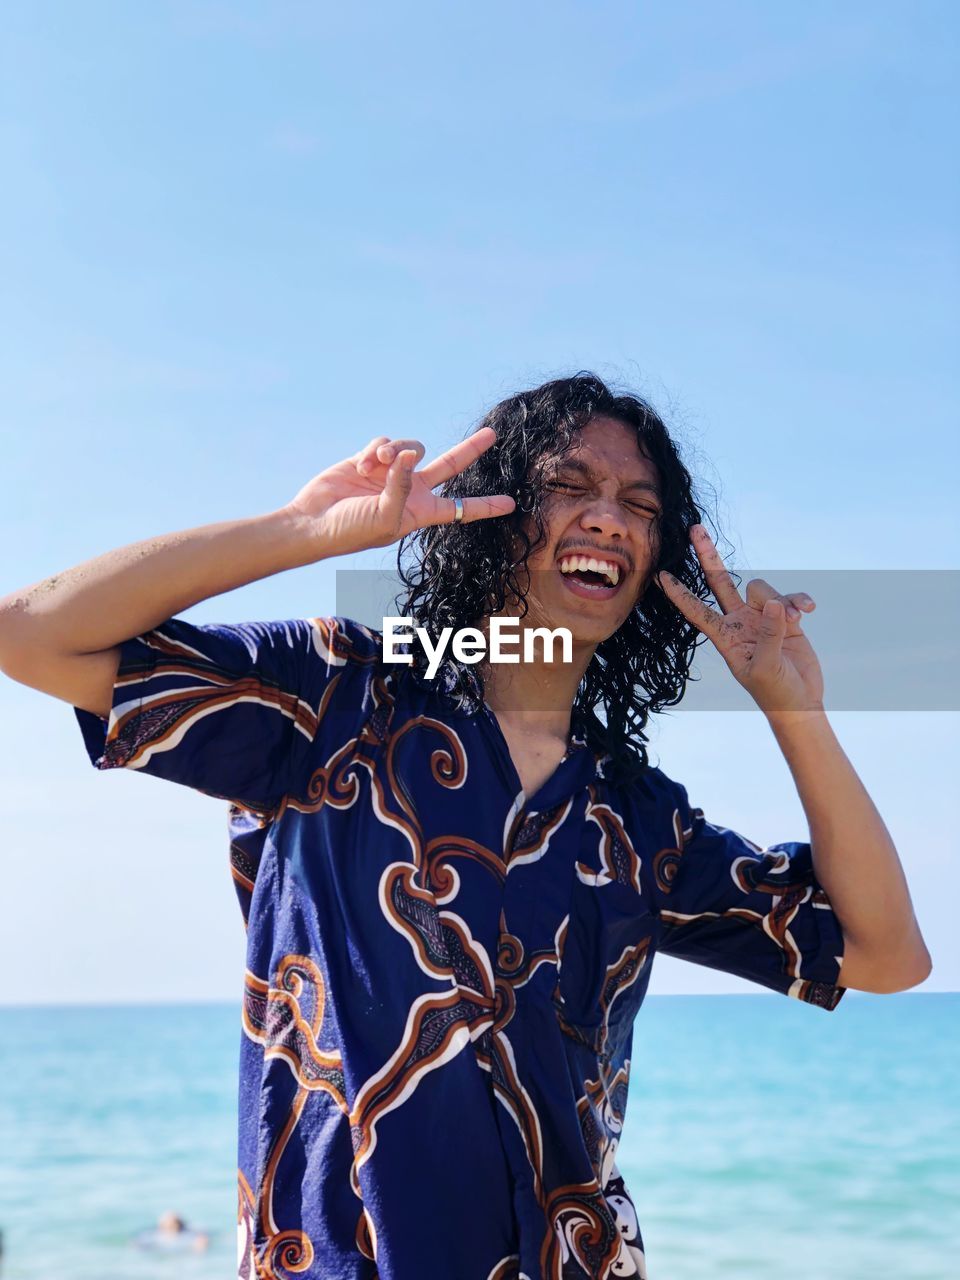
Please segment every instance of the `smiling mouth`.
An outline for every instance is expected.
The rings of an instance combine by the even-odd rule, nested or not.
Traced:
[[[566,556],[560,558],[559,567],[564,586],[573,594],[589,599],[607,599],[617,595],[622,588],[627,576],[616,563],[599,558],[580,556]]]

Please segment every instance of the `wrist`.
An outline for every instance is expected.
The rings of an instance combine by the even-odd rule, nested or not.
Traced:
[[[821,731],[825,728],[829,729],[829,721],[823,704],[819,703],[800,708],[778,708],[769,710],[764,713],[771,729],[776,737],[787,736],[797,733],[808,733],[812,731]]]
[[[278,540],[283,550],[283,556],[288,568],[304,567],[327,558],[330,553],[323,549],[317,530],[317,520],[291,506],[283,506],[261,517],[264,524]]]

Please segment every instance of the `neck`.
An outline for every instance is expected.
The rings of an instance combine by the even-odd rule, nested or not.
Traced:
[[[571,713],[578,688],[595,650],[595,644],[572,643],[572,661],[565,663],[559,659],[549,663],[543,660],[543,644],[538,641],[534,649],[538,659],[530,662],[523,662],[525,632],[541,624],[528,617],[518,625],[519,645],[511,645],[510,652],[519,654],[521,661],[517,663],[491,663],[486,658],[478,665],[484,684],[485,700],[500,721],[506,723],[519,734],[568,740],[571,732]],[[489,619],[478,624],[489,640]]]

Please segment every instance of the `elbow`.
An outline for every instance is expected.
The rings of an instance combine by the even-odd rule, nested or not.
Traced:
[[[30,683],[30,672],[35,665],[36,649],[28,646],[11,637],[0,626],[0,672],[16,682],[26,684]]]
[[[906,990],[919,985],[925,981],[931,974],[933,968],[932,959],[927,951],[924,947],[923,955],[911,977],[900,990]]]
[[[0,670],[16,679],[20,678],[13,672],[23,666],[23,655],[30,653],[31,641],[24,633],[27,613],[24,600],[13,595],[0,599]]]
[[[933,967],[930,955],[924,947],[922,954],[911,961],[889,972],[878,976],[874,983],[869,989],[878,994],[889,994],[909,990],[921,984],[930,976]]]
[[[0,672],[15,682],[46,692],[53,692],[48,686],[49,679],[66,656],[57,650],[51,651],[47,638],[31,616],[26,598],[11,596],[0,599]]]
[[[37,689],[41,687],[37,682],[37,673],[44,651],[36,635],[29,630],[27,612],[23,605],[23,600],[6,598],[0,601],[0,673],[21,685],[27,685]]]
[[[929,952],[921,938],[915,938],[910,945],[893,952],[888,948],[880,949],[876,946],[867,949],[845,934],[845,946],[838,985],[876,994],[889,994],[909,990],[923,983],[931,975],[933,965]]]

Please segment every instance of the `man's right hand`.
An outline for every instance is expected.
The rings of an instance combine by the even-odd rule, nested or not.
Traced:
[[[201,601],[275,573],[338,555],[387,544],[418,528],[453,521],[455,513],[454,499],[433,495],[432,489],[465,469],[496,441],[493,428],[482,428],[419,471],[414,470],[425,449],[420,441],[376,438],[357,454],[317,475],[288,505],[262,515],[226,521],[148,539],[113,550],[0,599],[0,671],[14,679],[104,717],[109,716],[123,640],[142,634]],[[464,522],[507,515],[516,507],[509,495],[463,498]]]
[[[318,474],[284,508],[302,519],[320,559],[387,545],[420,528],[452,522],[455,516],[454,499],[433,494],[432,489],[464,470],[496,441],[496,432],[487,426],[450,448],[421,469],[414,470],[426,451],[421,441],[377,436],[356,454]],[[508,515],[516,508],[515,500],[507,494],[463,498],[463,522]]]

